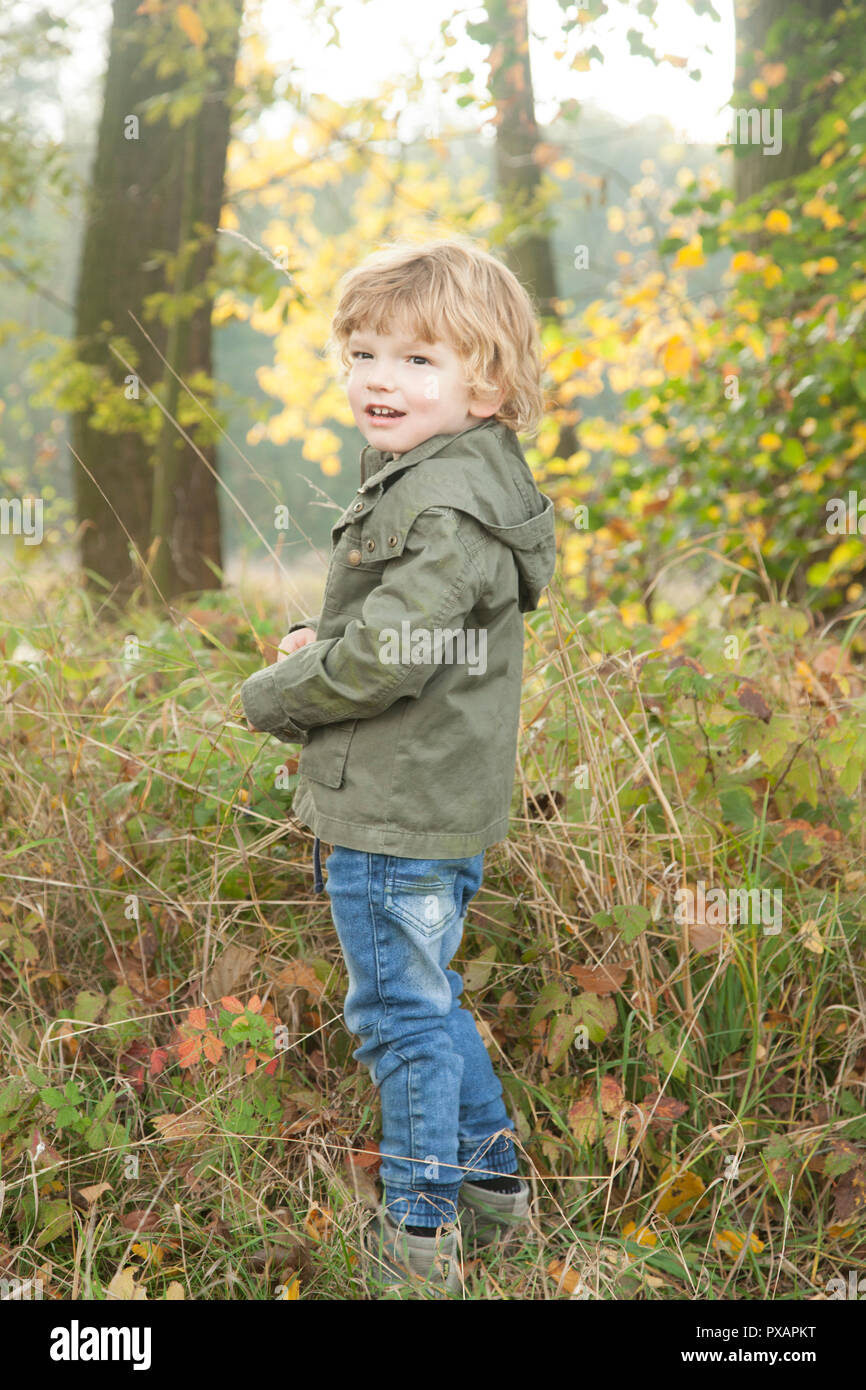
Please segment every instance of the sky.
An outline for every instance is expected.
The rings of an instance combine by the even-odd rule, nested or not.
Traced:
[[[604,21],[572,30],[564,59],[553,56],[563,50],[559,0],[530,0],[531,58],[539,120],[544,124],[554,117],[560,101],[572,99],[593,104],[631,125],[653,115],[665,117],[684,143],[722,142],[727,134],[734,65],[733,0],[716,0],[722,19],[697,18],[687,0],[659,0],[654,41],[657,51],[688,58],[703,71],[700,83],[689,78],[684,70],[630,55],[626,34],[635,21],[634,6],[613,0],[613,14]],[[443,104],[436,73],[442,46],[439,27],[457,8],[453,0],[425,0],[424,5],[407,5],[406,0],[349,0],[337,13],[340,46],[327,46],[328,27],[310,17],[308,0],[259,0],[270,61],[301,69],[306,90],[345,99],[373,94],[378,84],[417,68],[425,79],[425,106],[401,113],[401,137],[478,122],[477,116]],[[70,18],[75,57],[65,65],[60,94],[62,102],[94,102],[104,64],[110,11],[108,0],[54,0],[49,8]],[[446,54],[453,70],[478,67],[481,48],[463,35]],[[605,65],[593,63],[587,72],[576,71],[569,65],[579,49],[595,43],[605,53]],[[267,115],[266,134],[284,134],[291,114],[279,108]],[[462,10],[462,20],[484,17],[482,11]],[[19,0],[19,8],[33,8],[38,0]],[[700,42],[708,43],[712,53],[699,54]],[[462,24],[458,19],[453,31],[461,36]]]

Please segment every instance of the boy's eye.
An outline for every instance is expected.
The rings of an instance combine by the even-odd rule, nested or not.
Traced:
[[[371,355],[363,350],[355,349],[350,352],[350,357],[354,359],[363,356],[369,356]]]

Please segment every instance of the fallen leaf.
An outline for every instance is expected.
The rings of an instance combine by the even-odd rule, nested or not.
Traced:
[[[350,1151],[348,1158],[353,1167],[364,1169],[378,1170],[381,1162],[381,1157],[378,1143],[369,1139],[364,1141],[363,1149]]]
[[[573,1104],[568,1113],[568,1121],[569,1127],[578,1143],[592,1145],[600,1135],[602,1122],[594,1099],[590,1096],[585,1096]]]
[[[623,1090],[619,1082],[612,1075],[604,1075],[601,1080],[599,1088],[600,1103],[602,1111],[608,1115],[619,1115],[625,1103]]]
[[[635,1221],[629,1221],[624,1225],[622,1232],[623,1236],[629,1238],[639,1245],[654,1249],[658,1242],[658,1236],[646,1226],[637,1227]],[[639,1257],[629,1254],[628,1258],[633,1261]]]
[[[311,1239],[320,1242],[325,1239],[332,1224],[332,1216],[329,1208],[315,1204],[310,1208],[304,1223],[304,1228]]]
[[[144,1208],[132,1210],[123,1214],[118,1217],[119,1222],[125,1229],[135,1232],[149,1232],[154,1230],[159,1226],[161,1219],[160,1214],[154,1211]]]
[[[107,1298],[128,1301],[147,1301],[146,1291],[135,1279],[136,1270],[132,1267],[128,1267],[115,1274],[105,1290]]]
[[[690,1170],[675,1172],[669,1163],[660,1175],[661,1193],[656,1209],[661,1213],[669,1215],[677,1225],[691,1218],[695,1211],[708,1206],[708,1200],[704,1195],[705,1185],[700,1176]]]
[[[658,1092],[654,1092],[643,1099],[639,1104],[639,1108],[650,1127],[662,1131],[669,1130],[674,1122],[686,1114],[688,1108],[686,1104],[672,1097],[660,1096]]]
[[[197,1138],[208,1132],[210,1127],[208,1120],[199,1114],[189,1112],[178,1115],[166,1114],[151,1117],[151,1121],[164,1141],[180,1141]]]
[[[89,1205],[91,1204],[107,1191],[112,1191],[112,1184],[107,1182],[97,1184],[79,1189],[79,1193]]]
[[[283,967],[275,977],[274,982],[286,989],[297,988],[304,988],[314,999],[322,998],[324,988],[311,966],[301,961],[295,960]]]
[[[824,943],[815,919],[807,919],[803,923],[797,937],[806,949],[818,956],[824,953]]]
[[[578,1271],[567,1267],[564,1261],[558,1260],[552,1260],[547,1268],[548,1275],[557,1282],[557,1290],[584,1298],[591,1297],[589,1289],[582,1279]]]
[[[736,1255],[742,1250],[745,1244],[745,1237],[734,1231],[727,1229],[720,1232],[713,1237],[713,1245],[716,1250],[729,1254]],[[752,1234],[749,1238],[750,1248],[754,1253],[761,1253],[765,1244]]]
[[[589,967],[574,965],[569,968],[569,973],[573,975],[581,989],[586,992],[602,996],[614,993],[623,985],[629,972],[629,968],[613,964],[608,966]]]
[[[739,688],[737,692],[738,702],[745,711],[755,716],[766,723],[770,721],[772,712],[766,701],[755,686],[745,681]]]

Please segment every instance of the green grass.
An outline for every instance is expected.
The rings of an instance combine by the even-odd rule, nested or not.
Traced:
[[[528,619],[522,738],[510,838],[487,852],[485,883],[469,910],[458,966],[518,1124],[517,1140],[534,1195],[532,1226],[507,1250],[467,1258],[465,1298],[799,1299],[823,1296],[828,1278],[863,1266],[866,1159],[864,986],[863,645],[856,624],[834,645],[779,620],[778,605],[745,605],[729,630],[698,621],[672,646],[663,630],[625,626],[616,611],[579,615],[553,590],[549,605]],[[377,1198],[374,1170],[348,1160],[378,1135],[377,1096],[341,1018],[346,979],[325,896],[312,894],[311,836],[290,817],[295,749],[247,731],[237,696],[242,679],[261,664],[260,641],[280,639],[266,595],[223,593],[160,615],[136,606],[116,618],[58,579],[11,571],[3,581],[2,672],[10,717],[0,720],[2,1041],[0,1275],[42,1279],[46,1298],[99,1298],[136,1288],[150,1299],[361,1299],[377,1296],[361,1257],[361,1231]],[[782,930],[677,921],[677,889],[695,882],[782,892]],[[179,1028],[213,1050],[183,1067]],[[693,1190],[672,1210],[671,1176],[687,1173]],[[610,970],[609,994],[592,993],[585,972]],[[725,660],[721,637],[734,634],[742,656]],[[275,1019],[283,1044],[270,1074]],[[168,1116],[183,1116],[184,1132],[173,1137]],[[237,997],[244,1012],[225,1012],[223,997]],[[741,693],[752,682],[767,710]]]

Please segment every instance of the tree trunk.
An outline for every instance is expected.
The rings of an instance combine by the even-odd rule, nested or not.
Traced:
[[[737,68],[733,104],[735,108],[751,109],[757,106],[756,98],[749,93],[749,84],[764,63],[786,62],[802,37],[795,20],[797,8],[815,20],[827,21],[838,7],[838,0],[800,0],[793,6],[790,0],[748,0],[745,5],[737,7]],[[813,94],[806,103],[787,86],[786,92],[794,100],[782,103],[782,143],[778,155],[764,155],[760,144],[739,146],[735,162],[735,191],[738,204],[757,193],[768,184],[794,176],[808,169],[812,162],[808,146],[818,119],[831,104],[834,92],[833,83],[828,81],[821,94]],[[767,52],[769,30],[787,19],[787,27],[779,30],[785,36],[781,48]],[[775,109],[772,87],[765,101],[771,110]]]
[[[496,122],[495,174],[497,198],[503,213],[505,236],[503,252],[507,264],[534,299],[541,317],[562,322],[556,303],[559,296],[548,224],[539,203],[542,168],[534,156],[541,142],[536,116],[529,52],[529,38],[526,0],[488,0],[486,7],[489,22],[496,35],[489,54],[491,97],[497,106]],[[578,449],[575,429],[568,423],[562,429],[555,453],[566,458]]]
[[[155,391],[162,380],[162,402],[171,400],[171,374],[130,318],[131,310],[182,378],[200,371],[211,376],[211,300],[203,301],[175,333],[144,311],[147,295],[200,285],[212,266],[222,198],[242,0],[230,0],[231,28],[207,37],[208,85],[199,111],[177,129],[164,118],[151,125],[141,119],[137,138],[127,138],[130,117],[141,114],[145,100],[180,88],[182,73],[159,79],[144,57],[154,41],[154,15],[137,13],[140,0],[115,0],[101,121],[93,170],[77,291],[75,330],[79,360],[99,367],[122,393],[127,372],[107,346],[108,336],[122,334],[137,350],[142,410],[147,408],[145,385]],[[73,465],[82,565],[107,582],[117,598],[124,599],[141,578],[141,563],[130,553],[133,546],[145,558],[151,543],[154,500],[153,452],[136,430],[113,435],[94,428],[89,409],[74,414],[71,425],[73,447],[82,462]],[[166,501],[158,512],[166,529],[161,548],[169,563],[160,567],[164,597],[220,585],[207,563],[222,565],[216,477],[184,442],[176,453]],[[175,256],[186,235],[185,220],[202,235],[184,277],[167,277],[162,256]],[[209,445],[200,451],[215,469],[215,449]],[[168,28],[166,43],[189,42]],[[184,153],[192,151],[192,167],[184,167]]]

